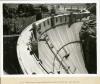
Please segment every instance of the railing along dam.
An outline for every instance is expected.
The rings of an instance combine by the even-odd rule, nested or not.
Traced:
[[[79,14],[74,14],[70,15],[66,14],[59,15],[45,18],[35,22],[28,26],[21,34],[18,40],[17,45],[17,50],[18,58],[20,65],[22,69],[25,74],[70,74],[87,73],[84,62],[83,57],[82,49],[80,40],[79,36],[79,32],[81,28],[83,18],[88,16],[90,14],[88,13],[81,13]]]

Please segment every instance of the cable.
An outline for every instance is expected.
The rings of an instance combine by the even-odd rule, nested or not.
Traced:
[[[56,59],[54,55],[53,66],[53,73],[54,73],[55,61],[55,60]]]
[[[50,46],[46,40],[46,42],[49,48],[54,55],[55,57],[62,66],[65,71],[65,72],[69,74],[68,70],[67,70],[63,64],[56,55],[52,50],[50,47]]]
[[[66,58],[66,60],[69,56],[69,54],[68,54],[64,56],[63,56],[61,60],[62,63],[63,61],[63,59]],[[61,64],[59,65],[59,69],[60,71]],[[68,69],[69,69],[69,68],[68,67]]]

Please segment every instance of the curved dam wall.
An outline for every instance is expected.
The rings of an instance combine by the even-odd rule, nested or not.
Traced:
[[[86,70],[83,58],[82,50],[79,36],[79,32],[81,28],[82,24],[82,18],[86,17],[90,14],[88,13],[79,13],[81,14],[77,14],[69,15],[65,14],[61,15],[53,16],[46,18],[40,20],[30,25],[22,32],[20,37],[19,37],[17,45],[17,49],[18,59],[22,69],[25,74],[72,74],[87,73],[87,70]]]

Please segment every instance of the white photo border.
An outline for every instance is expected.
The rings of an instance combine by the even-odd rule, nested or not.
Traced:
[[[0,67],[1,76],[6,77],[10,77],[14,76],[15,77],[53,77],[51,76],[56,77],[67,77],[65,76],[69,77],[73,77],[72,76],[76,77],[83,76],[83,77],[86,76],[99,76],[100,74],[100,52],[99,54],[100,50],[100,43],[99,45],[100,39],[100,32],[99,34],[100,30],[100,27],[99,29],[100,25],[100,4],[99,0],[83,0],[85,1],[81,0],[19,0],[21,1],[17,0],[1,0],[0,3],[0,59],[1,57],[0,61],[0,65],[1,69]],[[25,4],[29,3],[38,4],[55,4],[59,3],[57,4],[62,3],[62,4],[69,3],[96,3],[97,5],[96,4],[97,8],[96,6],[97,10],[97,74],[78,74],[70,75],[72,74],[68,75],[70,74],[56,75],[50,75],[52,74],[48,75],[40,74],[41,75],[37,74],[39,75],[23,75],[25,74],[21,75],[4,75],[3,72],[3,7],[2,9],[3,3],[20,3],[18,4],[22,3],[26,3]]]

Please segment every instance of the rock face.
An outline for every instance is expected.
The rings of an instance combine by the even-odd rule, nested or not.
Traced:
[[[90,15],[89,19],[90,20],[83,22],[82,28],[79,34],[80,34],[80,38],[82,42],[82,46],[84,55],[85,65],[89,73],[96,73],[97,71],[97,63],[96,48],[96,19],[94,15]]]

